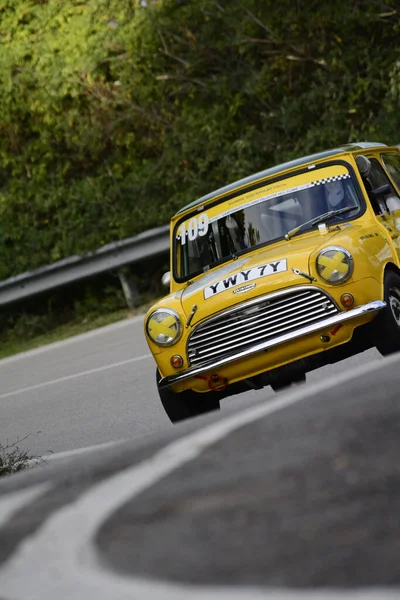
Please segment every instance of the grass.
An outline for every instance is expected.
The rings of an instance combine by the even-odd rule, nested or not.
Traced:
[[[37,457],[32,455],[27,451],[19,448],[18,443],[23,442],[26,438],[21,439],[13,443],[9,443],[8,440],[5,445],[0,444],[0,477],[2,477],[28,469],[37,464],[46,462],[41,457]]]
[[[151,301],[139,307],[133,311],[126,309],[119,310],[102,315],[94,314],[89,314],[82,320],[76,321],[61,325],[53,330],[34,337],[30,339],[24,339],[13,337],[8,340],[4,341],[0,344],[0,359],[33,349],[83,333],[126,319],[130,317],[145,313],[150,306],[155,302],[152,299]]]

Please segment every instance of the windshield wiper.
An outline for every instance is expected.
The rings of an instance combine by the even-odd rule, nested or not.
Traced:
[[[239,253],[232,253],[228,255],[223,257],[222,257],[216,261],[209,263],[203,267],[202,266],[202,271],[205,273],[209,271],[210,269],[220,265],[230,260],[237,260],[239,257]],[[242,250],[239,252],[241,253],[244,251]],[[246,250],[248,249],[243,249]]]
[[[327,212],[323,214],[316,218],[309,220],[294,228],[287,232],[284,239],[288,240],[299,232],[305,227],[309,225],[313,226],[322,222],[330,220],[335,217],[342,214],[353,210],[359,207],[356,205],[354,206],[344,207],[344,208]]]

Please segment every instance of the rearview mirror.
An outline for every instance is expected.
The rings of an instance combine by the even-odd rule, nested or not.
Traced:
[[[171,279],[171,273],[169,270],[168,272],[164,273],[161,279],[161,282],[163,286],[169,288]]]

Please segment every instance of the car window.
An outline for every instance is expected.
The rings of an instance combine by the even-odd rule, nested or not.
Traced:
[[[397,188],[400,190],[400,155],[392,153],[386,153],[381,155],[382,160],[386,168],[393,180]]]
[[[370,158],[371,166],[371,170],[368,179],[373,189],[380,187],[386,184],[389,184],[391,188],[393,193],[395,193],[390,181],[383,168],[380,164],[378,160],[374,158]]]
[[[357,217],[364,206],[357,192],[353,176],[343,163],[310,170],[272,183],[261,185],[257,188],[246,192],[239,192],[234,196],[183,219],[175,226],[174,272],[178,279],[186,279],[200,272],[259,246],[281,240],[293,229],[302,226],[299,235],[316,227],[312,221],[329,212],[338,211],[338,215],[333,217],[333,221],[347,220]]]
[[[366,179],[368,184],[367,188],[371,201],[373,207],[376,214],[384,214],[397,209],[397,204],[400,203],[400,199],[396,191],[388,177],[379,161],[374,158],[370,158],[371,169]],[[371,190],[375,190],[385,185],[389,185],[391,191],[381,196],[375,197],[371,195]]]

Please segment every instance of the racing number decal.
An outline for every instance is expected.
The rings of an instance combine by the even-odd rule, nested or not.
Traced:
[[[197,217],[193,217],[187,222],[183,222],[178,229],[177,235],[177,239],[180,240],[181,245],[185,245],[187,238],[191,241],[195,240],[199,236],[201,237],[207,234],[208,231],[209,221],[207,214],[203,213]]]

